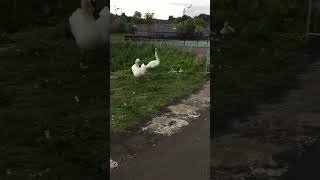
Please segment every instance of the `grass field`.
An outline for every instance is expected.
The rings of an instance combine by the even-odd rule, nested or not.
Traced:
[[[145,117],[153,115],[158,112],[159,108],[171,102],[175,98],[188,94],[203,83],[205,79],[205,60],[198,59],[193,55],[172,47],[167,46],[160,48],[158,53],[161,61],[160,66],[154,69],[150,69],[147,74],[135,83],[135,79],[131,71],[131,66],[133,65],[136,58],[140,58],[141,62],[147,64],[149,61],[154,60],[154,51],[155,45],[149,44],[129,42],[121,41],[121,35],[113,36],[111,36],[111,50],[111,111],[112,115],[111,126],[113,132],[118,132],[139,122],[139,120]],[[172,70],[179,71],[180,68],[184,69],[182,73],[167,73]]]
[[[1,128],[0,137],[1,144],[0,149],[0,179],[39,179],[43,180],[52,179],[68,180],[72,179],[83,180],[91,179],[101,171],[101,166],[107,163],[108,138],[106,134],[108,130],[106,119],[106,112],[107,102],[101,101],[106,98],[106,55],[95,52],[88,53],[89,68],[85,70],[80,69],[79,65],[80,59],[80,53],[73,40],[66,38],[65,27],[62,23],[56,27],[42,29],[20,33],[14,36],[18,39],[16,48],[0,54],[0,89],[1,93],[0,102],[0,124]],[[76,96],[80,101],[76,102]]]

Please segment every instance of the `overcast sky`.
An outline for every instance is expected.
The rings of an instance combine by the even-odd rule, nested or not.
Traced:
[[[135,11],[139,11],[143,14],[147,12],[151,12],[154,13],[155,18],[160,19],[168,19],[169,16],[172,15],[176,17],[182,16],[184,7],[186,10],[186,15],[191,16],[196,16],[200,14],[210,14],[210,0],[111,0],[110,5],[111,13],[115,14],[115,8],[121,8],[117,10],[117,14],[121,14],[123,11],[126,15],[131,16],[133,15]],[[190,6],[192,4],[191,8],[187,9],[186,7]]]

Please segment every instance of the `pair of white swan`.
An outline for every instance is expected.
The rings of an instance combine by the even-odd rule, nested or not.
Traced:
[[[153,60],[151,61],[146,65],[143,63],[140,68],[140,60],[138,57],[135,61],[135,63],[131,68],[132,72],[135,78],[136,77],[140,77],[144,75],[145,75],[147,69],[149,68],[153,68],[157,67],[160,63],[160,60],[158,56],[157,49],[156,47],[155,52],[155,56],[156,60]]]
[[[97,48],[102,46],[106,44],[108,39],[109,30],[110,14],[108,7],[104,7],[99,14],[100,16],[96,21],[93,15],[95,8],[95,0],[81,0],[81,8],[79,8],[73,12],[69,19],[70,27],[72,33],[76,41],[78,47],[84,50],[89,50]]]

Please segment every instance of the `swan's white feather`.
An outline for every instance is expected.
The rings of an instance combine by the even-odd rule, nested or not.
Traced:
[[[145,64],[142,64],[140,68],[137,62],[141,62],[140,61],[138,58],[135,63],[131,68],[132,72],[135,77],[139,77],[145,75],[146,71],[146,67]]]
[[[108,7],[104,7],[100,12],[100,16],[96,21],[94,18],[92,14],[82,8],[79,8],[73,12],[69,19],[70,27],[72,33],[75,39],[78,46],[82,49],[93,49],[99,46],[106,44],[108,38],[109,28],[109,16],[110,16]]]
[[[156,67],[160,64],[160,60],[158,56],[157,52],[155,49],[155,54],[156,60],[153,60],[149,62],[146,66],[146,68],[154,68]]]

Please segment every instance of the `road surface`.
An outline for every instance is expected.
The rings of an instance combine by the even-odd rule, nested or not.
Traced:
[[[129,160],[125,165],[111,171],[110,179],[113,180],[209,180],[210,172],[209,174],[210,160],[210,114],[207,109],[202,117],[192,123],[181,132],[170,137],[164,139],[158,146],[152,147],[146,150],[141,154],[134,158]]]

